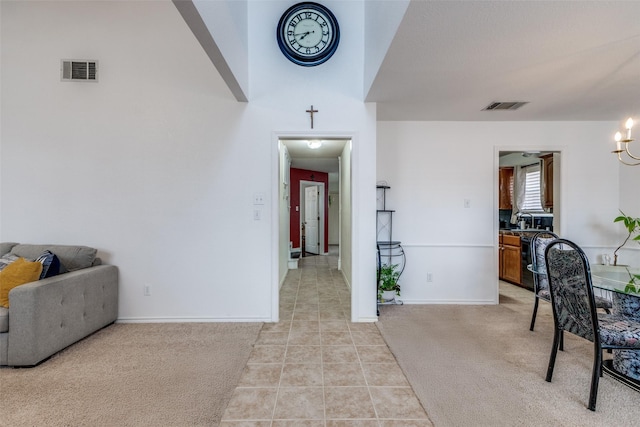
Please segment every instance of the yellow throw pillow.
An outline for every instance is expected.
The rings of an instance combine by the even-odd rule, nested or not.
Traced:
[[[0,306],[7,308],[9,308],[9,300],[8,293],[14,288],[20,285],[38,280],[40,276],[43,267],[40,262],[30,262],[23,258],[19,258],[0,271]]]

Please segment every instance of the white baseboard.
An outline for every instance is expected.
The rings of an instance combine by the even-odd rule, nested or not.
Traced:
[[[497,303],[492,300],[413,300],[409,299],[401,298],[402,302],[406,305],[407,304],[420,305],[442,305],[446,304],[451,305],[494,305]]]
[[[246,323],[261,323],[272,322],[271,318],[214,318],[204,317],[206,318],[198,317],[124,317],[116,319],[116,323],[227,323],[231,322]]]

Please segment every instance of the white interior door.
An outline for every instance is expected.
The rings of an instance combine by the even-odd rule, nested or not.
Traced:
[[[310,186],[305,188],[305,250],[307,253],[320,254],[319,245],[319,208],[318,197],[319,191],[318,186]]]

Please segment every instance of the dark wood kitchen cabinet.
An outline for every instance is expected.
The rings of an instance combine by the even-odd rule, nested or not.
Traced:
[[[519,285],[521,284],[521,245],[520,236],[516,235],[499,234],[499,279],[507,281]]]
[[[499,169],[499,209],[512,209],[513,180],[514,180],[514,167],[503,167]]]

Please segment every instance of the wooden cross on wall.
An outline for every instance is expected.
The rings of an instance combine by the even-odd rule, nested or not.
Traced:
[[[308,113],[310,113],[311,125],[311,129],[315,128],[314,127],[314,121],[313,117],[314,113],[318,112],[318,110],[314,110],[313,105],[311,105],[310,109],[305,111]]]

